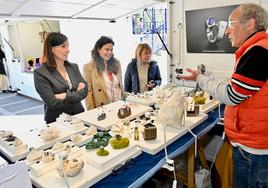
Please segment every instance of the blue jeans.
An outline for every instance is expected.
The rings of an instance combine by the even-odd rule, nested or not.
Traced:
[[[233,172],[234,188],[268,188],[268,155],[257,155],[251,154],[243,150],[239,147],[233,147]]]

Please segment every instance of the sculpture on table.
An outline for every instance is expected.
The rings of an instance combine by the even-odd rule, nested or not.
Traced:
[[[111,136],[108,132],[102,131],[104,132],[99,132],[93,136],[93,139],[86,144],[86,149],[95,149],[100,147],[101,146],[107,146],[111,137]]]
[[[204,95],[204,91],[202,90],[203,91],[199,91],[195,92],[194,97],[193,96],[195,104],[199,104],[197,105],[202,104],[200,105],[204,104],[205,104],[206,98]]]
[[[43,155],[42,151],[39,151],[34,148],[30,148],[30,150],[29,148],[30,152],[27,157],[28,158],[26,158],[28,162],[32,162],[41,158],[42,158]]]
[[[122,119],[127,117],[131,115],[131,108],[129,106],[125,105],[124,105],[120,108],[119,109],[117,114],[118,116],[118,118]]]
[[[80,134],[73,134],[75,135],[71,135],[70,138],[73,143],[79,142],[82,138],[82,135]]]
[[[90,126],[86,132],[87,137],[88,136],[92,136],[91,135],[93,136],[97,134],[97,128],[93,126]]]
[[[109,155],[109,151],[104,149],[104,146],[99,146],[101,147],[97,150],[96,154],[99,156],[105,156]]]
[[[54,160],[55,158],[55,154],[49,151],[44,151],[42,158],[42,161],[45,162],[50,162]]]
[[[46,141],[50,141],[55,139],[59,137],[60,131],[57,127],[50,127],[46,128],[42,130],[41,130],[40,134],[41,132],[41,138],[45,140]]]
[[[161,123],[163,128],[164,144],[165,158],[165,162],[163,166],[162,167],[170,171],[173,171],[174,176],[173,187],[176,187],[177,182],[176,179],[175,169],[174,160],[168,158],[166,135],[166,126],[171,126],[176,128],[180,128],[184,127],[184,123],[182,122],[185,111],[185,103],[183,98],[180,94],[179,90],[173,89],[172,90],[172,95],[167,101],[162,104],[157,117],[157,121]]]
[[[63,150],[65,146],[64,144],[60,142],[57,142],[53,145],[52,150],[53,151]]]
[[[162,124],[167,126],[168,125],[176,128],[180,128],[183,127],[183,123],[182,122],[185,110],[185,103],[183,98],[177,90],[173,90],[173,94],[172,95],[167,101],[162,104],[158,114],[157,117],[157,121]]]
[[[101,108],[101,113],[98,114],[97,119],[99,121],[106,119],[106,113],[105,113],[103,108]]]
[[[63,169],[60,165],[57,169],[57,170],[60,175],[60,176],[64,177],[64,173],[65,173],[67,177],[73,177],[78,175],[81,170],[84,166],[84,161],[76,159],[68,160],[68,159],[63,161]]]
[[[143,134],[144,140],[152,140],[157,138],[157,130],[156,126],[150,123],[148,123],[144,125],[144,129]]]
[[[121,121],[119,121],[115,123],[112,127],[109,133],[110,133],[111,136],[119,135],[123,137],[129,137],[127,138],[131,137],[131,128],[128,121],[127,122]]]
[[[11,131],[0,130],[0,138],[5,138],[9,136],[13,136],[13,132]]]
[[[125,137],[123,137],[119,135],[115,135],[115,137],[110,139],[109,143],[110,143],[114,150],[115,149],[119,149],[128,147],[129,143],[129,139]]]

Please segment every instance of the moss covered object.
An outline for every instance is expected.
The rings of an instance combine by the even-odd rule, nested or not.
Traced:
[[[109,151],[106,150],[102,148],[98,149],[100,150],[96,150],[98,151],[96,152],[98,156],[105,156],[109,155]]]
[[[206,98],[203,96],[195,96],[194,99],[195,104],[205,104]]]
[[[111,135],[107,132],[99,132],[95,135],[94,135],[93,139],[89,142],[86,145],[86,149],[91,149],[100,148],[100,146],[107,146],[111,137]]]
[[[115,149],[119,149],[123,148],[128,147],[129,143],[129,139],[125,137],[118,137],[120,138],[116,137],[118,138],[111,138],[109,142],[110,142],[111,146]]]

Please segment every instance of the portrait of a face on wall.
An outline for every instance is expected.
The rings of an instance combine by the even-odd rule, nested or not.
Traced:
[[[232,5],[230,6],[219,7],[185,11],[187,12],[185,16],[186,20],[186,33],[187,49],[187,53],[234,53],[236,49],[232,47],[228,37],[224,34],[228,24],[228,18],[230,14],[238,5]]]

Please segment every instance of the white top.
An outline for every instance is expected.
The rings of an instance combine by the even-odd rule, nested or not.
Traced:
[[[149,64],[145,63],[147,64],[143,64],[139,62],[137,62],[137,66],[139,78],[140,86],[140,93],[142,93],[146,91],[148,91],[147,82],[148,84],[148,74]]]
[[[121,99],[121,92],[120,83],[118,78],[117,75],[116,75],[112,73],[112,78],[110,79],[108,75],[108,71],[103,71],[102,75],[103,75],[106,85],[107,89],[107,91],[110,103],[117,101]]]

